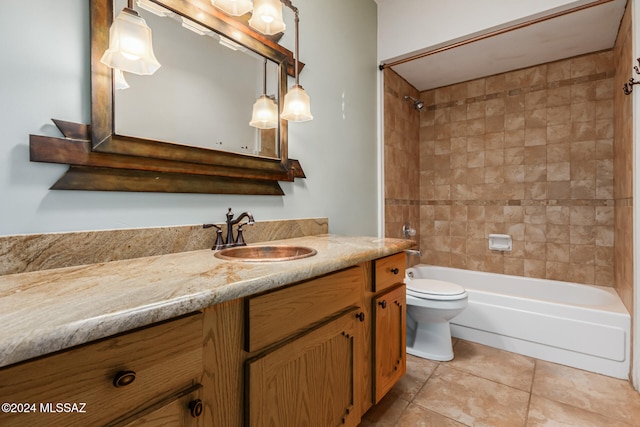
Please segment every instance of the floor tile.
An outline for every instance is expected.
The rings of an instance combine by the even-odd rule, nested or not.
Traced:
[[[535,364],[535,360],[529,357],[497,349],[487,346],[467,341],[460,340],[454,348],[454,359],[446,365],[502,384],[504,384],[528,392],[530,391],[533,378]]]
[[[549,400],[539,396],[533,395],[531,398],[527,422],[527,427],[557,426],[576,427],[629,427],[633,425],[624,422],[615,420],[604,416],[565,404]]]
[[[371,408],[365,413],[359,427],[373,426],[382,427],[393,427],[400,417],[400,416],[409,403],[409,402],[400,398],[396,395],[389,393],[376,405]]]
[[[617,420],[629,423],[635,422],[637,426],[640,419],[640,394],[633,389],[629,382],[565,366],[543,361],[537,361],[532,390],[533,394],[589,411],[598,414],[602,414]]]
[[[462,340],[457,340],[453,350],[457,358],[450,362],[436,362],[407,355],[407,373],[379,404],[371,408],[364,416],[360,427],[374,426],[379,427],[460,427],[465,426],[484,427],[521,426],[532,427],[548,426],[583,427],[640,427],[640,394],[626,381],[534,359]]]
[[[407,401],[411,401],[422,387],[426,381],[434,371],[438,365],[438,362],[433,361],[413,356],[407,354],[407,362],[406,373],[396,385],[392,388],[391,393]]]
[[[465,425],[448,418],[415,404],[409,404],[394,427],[465,427]]]
[[[440,364],[426,384],[414,399],[414,403],[439,414],[467,425],[482,425],[496,427],[511,427],[524,426],[526,417],[529,393],[452,368],[444,364]]]

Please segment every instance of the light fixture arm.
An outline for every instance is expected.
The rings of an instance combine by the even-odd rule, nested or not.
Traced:
[[[281,3],[288,7],[294,12],[295,20],[295,44],[294,61],[295,73],[294,71],[295,77],[295,84],[299,86],[299,24],[299,13],[298,8],[293,5],[290,0],[281,0]]]
[[[139,16],[139,14],[135,11],[134,6],[134,0],[127,0],[127,7],[124,9],[123,10],[136,16]]]
[[[292,10],[296,16],[297,18],[298,16],[298,11],[297,7],[294,6],[290,0],[281,0],[282,5],[283,4]]]
[[[267,89],[267,60],[265,57],[264,61],[263,78],[263,94],[266,95]]]
[[[291,0],[280,0],[282,4],[286,5],[294,12],[295,18],[295,52],[294,63],[295,85],[291,87],[285,96],[283,110],[280,117],[288,121],[301,122],[314,119],[310,111],[310,100],[304,89],[299,83],[299,16],[298,9],[292,5]]]

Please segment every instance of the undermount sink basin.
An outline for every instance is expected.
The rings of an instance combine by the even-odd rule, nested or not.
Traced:
[[[276,245],[265,245],[263,246],[245,246],[228,248],[215,252],[215,257],[226,260],[230,260],[250,262],[274,262],[295,260],[313,256],[318,252],[315,249],[302,246]]]

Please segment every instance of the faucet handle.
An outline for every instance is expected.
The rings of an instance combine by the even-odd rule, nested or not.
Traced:
[[[222,235],[222,229],[218,226],[214,224],[204,224],[203,227],[204,229],[214,227],[216,230],[216,234],[217,234],[215,243],[213,247],[212,246],[212,250],[218,250],[224,248],[224,243]]]
[[[245,224],[241,224],[240,226],[239,224],[237,231],[237,235],[236,239],[234,243],[234,246],[246,246],[246,242],[244,240],[243,235],[243,231],[242,226]]]
[[[218,227],[216,241],[213,247],[212,246],[212,250],[216,250],[223,249],[225,245],[224,242],[222,235],[222,230],[219,228]]]

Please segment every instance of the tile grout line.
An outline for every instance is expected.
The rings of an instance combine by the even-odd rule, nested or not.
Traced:
[[[532,369],[531,382],[529,387],[528,398],[527,407],[525,417],[525,424],[523,425],[527,426],[529,420],[529,416],[531,407],[531,402],[533,394],[533,387],[537,368],[538,364],[538,360],[534,358],[533,360],[534,364],[533,371]]]
[[[426,407],[417,402],[414,403],[414,400],[431,379],[436,371],[442,366],[444,362],[437,361],[436,364],[437,365],[431,373],[424,382],[420,388],[412,398],[407,406],[402,412],[399,418],[401,418],[402,414],[408,409],[411,404],[415,405],[427,411],[432,413],[437,414],[442,417],[450,420],[454,422],[469,427],[473,427],[463,422],[441,413],[435,410]]]

